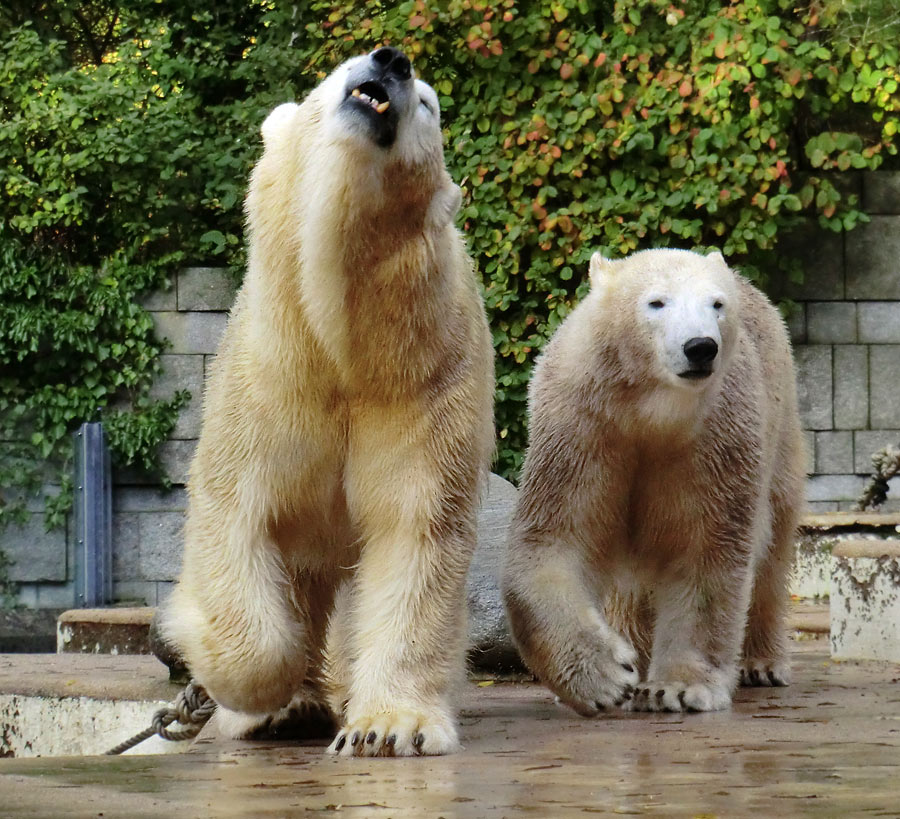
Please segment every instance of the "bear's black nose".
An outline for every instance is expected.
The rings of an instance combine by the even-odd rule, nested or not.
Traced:
[[[718,352],[718,345],[716,341],[709,337],[696,337],[688,340],[683,346],[683,352],[690,363],[697,365],[707,364],[714,360]]]
[[[395,48],[391,47],[382,47],[373,52],[371,56],[377,65],[380,66],[385,74],[393,74],[398,80],[406,80],[410,78],[411,74],[411,64],[409,60],[402,52]]]

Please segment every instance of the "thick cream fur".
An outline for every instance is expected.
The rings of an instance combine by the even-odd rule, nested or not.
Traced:
[[[796,401],[795,376],[786,329],[778,313],[758,290],[730,270],[720,254],[704,257],[687,251],[653,250],[613,262],[596,255],[591,264],[591,291],[556,333],[537,364],[530,390],[530,442],[503,580],[512,632],[528,665],[565,702],[586,716],[613,704],[652,710],[709,710],[727,707],[741,673],[752,684],[786,684],[789,678],[784,617],[795,530],[803,499],[804,453]],[[719,338],[719,355],[709,378],[689,381],[677,377],[679,345],[699,333]]]
[[[493,349],[465,242],[452,224],[460,193],[445,171],[434,91],[415,80],[415,90],[433,103],[403,112],[396,143],[382,149],[345,121],[337,107],[344,92],[345,64],[301,103],[281,105],[263,123],[264,154],[252,174],[246,205],[249,233],[248,269],[206,388],[202,436],[191,469],[183,571],[164,616],[166,634],[181,650],[192,672],[224,709],[222,723],[241,735],[295,698],[326,704],[344,725],[368,732],[371,725],[398,736],[393,753],[441,753],[457,746],[449,687],[463,667],[464,580],[474,546],[476,504],[492,451]]]

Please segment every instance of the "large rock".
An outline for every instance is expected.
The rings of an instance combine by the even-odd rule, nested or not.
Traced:
[[[519,670],[522,666],[510,636],[500,590],[500,580],[509,528],[517,498],[517,490],[509,481],[491,473],[486,493],[478,515],[477,546],[467,581],[467,593],[469,613],[469,660],[474,667],[494,671]]]

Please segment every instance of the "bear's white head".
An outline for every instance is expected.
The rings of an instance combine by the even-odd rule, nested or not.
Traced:
[[[682,390],[702,391],[711,385],[731,354],[737,329],[737,305],[739,293],[735,276],[719,252],[706,256],[690,251],[671,249],[657,249],[639,252],[619,261],[611,261],[596,252],[589,263],[592,286],[604,307],[604,317],[617,327],[622,338],[624,366],[633,366],[635,372]]]
[[[409,59],[395,47],[384,47],[341,64],[312,91],[301,104],[285,103],[270,113],[261,129],[272,169],[281,168],[303,184],[303,196],[320,204],[326,199],[341,209],[351,203],[372,211],[373,205],[404,204],[426,213],[426,225],[439,228],[450,225],[461,201],[461,193],[445,171],[438,96],[430,86],[415,77]]]
[[[321,106],[321,117],[327,131],[325,138],[330,144],[349,143],[364,150],[371,150],[374,156],[412,162],[421,162],[424,157],[443,153],[438,98],[431,86],[416,78],[409,59],[396,48],[385,46],[365,55],[348,60],[332,72],[311,94],[309,100]]]

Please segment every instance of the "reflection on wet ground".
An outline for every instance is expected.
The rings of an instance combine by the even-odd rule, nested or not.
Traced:
[[[833,663],[825,653],[825,642],[797,643],[795,648],[795,683],[787,689],[741,689],[732,711],[708,714],[614,714],[586,721],[554,705],[550,694],[534,684],[498,683],[487,686],[466,685],[461,721],[464,752],[444,758],[337,760],[323,755],[323,745],[234,742],[205,737],[187,755],[0,760],[0,812],[5,816],[83,817],[88,816],[287,816],[305,813],[351,817],[551,817],[606,814],[669,816],[900,816],[900,666],[881,663]]]

